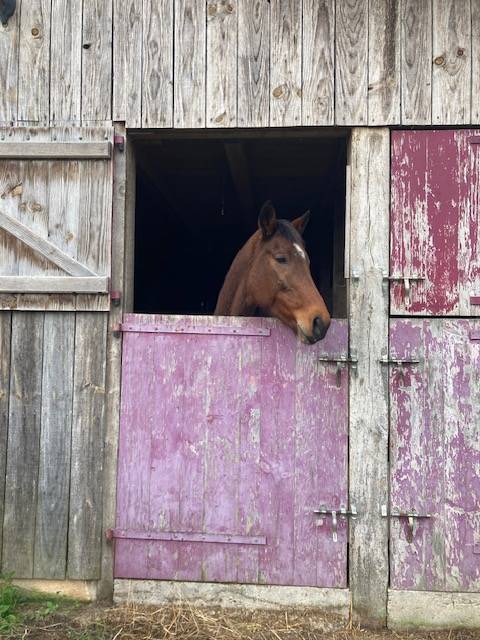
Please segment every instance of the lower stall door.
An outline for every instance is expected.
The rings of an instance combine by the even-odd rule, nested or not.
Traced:
[[[288,328],[272,319],[152,316],[135,314],[126,316],[123,325],[122,399],[119,454],[116,528],[110,533],[115,540],[115,577],[122,578],[184,580],[345,587],[347,578],[347,518],[338,512],[347,506],[347,424],[348,372],[343,363],[347,355],[347,321],[334,321],[325,340],[311,346],[302,345]],[[323,515],[314,512],[320,509],[329,511]]]
[[[392,320],[390,343],[391,358],[408,362],[391,365],[390,381],[391,391],[391,582],[393,588],[435,591],[480,591],[480,321],[435,319],[402,320]]]

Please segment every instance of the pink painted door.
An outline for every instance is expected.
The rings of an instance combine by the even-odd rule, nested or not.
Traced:
[[[391,321],[390,349],[392,358],[412,360],[418,359],[420,363],[391,366],[390,378],[391,394],[391,497],[390,512],[411,513],[415,510],[418,515],[431,517],[421,518],[391,517],[391,583],[393,588],[438,591],[480,591],[480,320],[446,319],[396,319]]]
[[[452,316],[480,316],[480,226],[479,222],[480,178],[480,130],[399,131],[392,132],[391,245],[390,275],[393,279],[391,287],[391,314],[396,315]]]
[[[330,514],[319,522],[313,510],[323,506],[337,511],[347,505],[347,370],[319,357],[345,358],[347,354],[347,321],[334,321],[325,340],[313,346],[304,346],[278,321],[263,319],[129,315],[124,322],[122,401],[118,475],[117,524],[115,531],[115,577],[342,587],[346,586],[347,519],[339,516],[336,537]]]

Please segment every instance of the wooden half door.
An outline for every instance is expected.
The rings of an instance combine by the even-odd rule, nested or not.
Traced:
[[[392,131],[391,242],[390,278],[392,278],[391,295],[391,315],[454,316],[480,316],[480,130]]]
[[[348,372],[340,362],[347,357],[347,321],[334,321],[325,340],[313,346],[302,346],[292,332],[277,321],[269,319],[132,315],[126,316],[124,323],[122,401],[118,474],[117,525],[111,536],[115,539],[115,577],[345,587],[347,578],[347,518],[338,512],[347,506],[347,424]],[[314,511],[320,508],[335,510],[320,519]]]
[[[396,319],[391,321],[390,350],[393,359],[419,362],[392,365],[390,375],[391,401],[391,586],[396,589],[463,592],[480,590],[480,320],[446,319]]]

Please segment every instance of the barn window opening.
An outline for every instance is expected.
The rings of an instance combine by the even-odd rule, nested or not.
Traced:
[[[313,278],[333,317],[346,317],[346,291],[344,271],[346,166],[347,139],[338,133],[332,136],[310,137],[299,135],[271,137],[261,136],[244,139],[231,137],[158,137],[152,134],[143,134],[134,139],[136,174],[134,287],[134,311],[139,313],[212,314],[226,274],[235,255],[257,227],[258,214],[263,202],[269,199],[273,202],[280,218],[293,219],[310,209],[311,217],[304,235]]]

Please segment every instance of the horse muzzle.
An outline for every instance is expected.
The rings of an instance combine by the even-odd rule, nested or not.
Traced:
[[[297,333],[301,340],[306,344],[313,344],[321,340],[325,337],[329,327],[330,323],[330,318],[327,322],[319,316],[318,316],[313,319],[311,329],[307,332],[301,323],[297,323]]]

